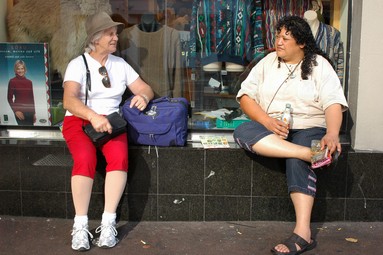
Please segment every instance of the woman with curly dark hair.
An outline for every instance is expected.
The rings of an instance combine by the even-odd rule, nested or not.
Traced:
[[[309,26],[304,19],[294,16],[289,16],[281,19],[278,23],[276,29],[275,51],[266,56],[254,66],[247,77],[242,83],[237,98],[243,111],[247,114],[252,121],[240,125],[234,132],[235,141],[243,148],[253,153],[266,157],[281,158],[285,159],[288,191],[294,206],[296,217],[296,224],[292,234],[286,241],[273,247],[271,251],[275,254],[300,254],[315,247],[316,241],[312,238],[310,226],[312,209],[316,192],[316,170],[328,166],[341,152],[341,145],[339,141],[339,133],[342,121],[342,112],[348,107],[340,81],[332,66],[323,54],[317,47]],[[313,140],[320,140],[320,150],[328,151],[324,160],[318,161],[313,157],[311,146]],[[291,121],[287,124],[280,119],[287,103],[291,105]]]

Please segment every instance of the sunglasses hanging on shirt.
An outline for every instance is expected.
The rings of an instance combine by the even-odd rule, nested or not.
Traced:
[[[109,88],[111,87],[110,79],[108,75],[108,73],[105,66],[103,66],[99,68],[99,74],[103,76],[102,81],[102,82],[104,86],[104,87]]]

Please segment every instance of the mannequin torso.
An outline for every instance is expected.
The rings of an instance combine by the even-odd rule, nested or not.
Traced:
[[[142,15],[141,19],[141,23],[138,25],[139,29],[145,32],[153,32],[158,31],[159,27],[160,29],[160,24],[158,23],[154,14],[149,13],[147,14]]]
[[[319,22],[317,14],[316,12],[312,10],[309,10],[304,13],[304,17],[307,22],[309,25],[311,29],[312,33],[314,37],[315,38],[316,38],[317,32],[320,24],[320,20]]]

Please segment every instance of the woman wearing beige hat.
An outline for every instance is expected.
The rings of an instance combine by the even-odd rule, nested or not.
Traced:
[[[100,233],[100,237],[96,241],[97,246],[104,248],[114,247],[118,243],[116,227],[116,210],[126,185],[128,164],[128,146],[126,133],[116,137],[97,148],[83,131],[82,126],[90,122],[97,132],[112,132],[112,127],[105,116],[114,112],[118,112],[122,96],[127,86],[134,95],[130,106],[142,110],[146,108],[148,102],[154,95],[149,85],[144,82],[128,63],[121,58],[112,55],[116,50],[118,35],[124,27],[123,23],[114,22],[107,13],[102,12],[90,17],[86,23],[87,38],[86,47],[84,55],[90,72],[91,84],[88,94],[87,102],[85,105],[86,79],[86,66],[82,56],[78,56],[68,64],[64,78],[64,93],[63,104],[66,111],[63,126],[63,135],[73,159],[73,164],[71,184],[75,214],[72,236],[72,249],[81,251],[90,250],[89,237],[94,238],[88,229],[88,211],[92,188],[96,169],[98,148],[106,158],[105,197],[105,204],[100,227],[96,228],[96,233]]]

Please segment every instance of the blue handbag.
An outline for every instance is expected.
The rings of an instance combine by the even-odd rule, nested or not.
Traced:
[[[141,145],[168,146],[185,146],[187,141],[189,104],[187,100],[181,97],[179,98],[162,97],[150,101],[144,111],[139,111],[136,107],[130,108],[131,97],[124,102],[122,109],[123,118],[127,121],[127,130],[129,142],[130,143]]]

